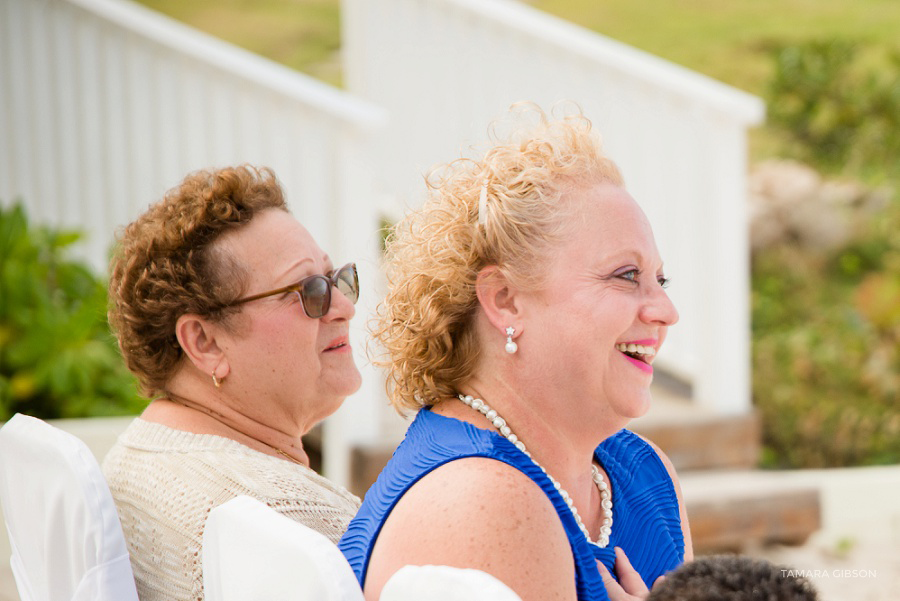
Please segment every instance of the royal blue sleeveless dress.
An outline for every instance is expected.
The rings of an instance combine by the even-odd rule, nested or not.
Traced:
[[[659,457],[649,444],[628,430],[622,430],[599,445],[595,451],[595,458],[605,469],[610,480],[614,506],[612,532],[608,546],[602,549],[588,543],[565,502],[544,473],[510,442],[496,432],[478,428],[466,422],[436,414],[426,408],[421,410],[409,428],[405,438],[366,496],[359,511],[338,545],[351,565],[359,582],[364,585],[369,560],[380,530],[394,506],[406,491],[427,473],[448,462],[465,457],[482,457],[495,459],[516,468],[531,478],[547,495],[559,515],[571,547],[576,569],[576,587],[579,601],[608,600],[595,560],[600,560],[614,576],[615,546],[621,547],[649,588],[657,578],[681,564],[684,556],[684,542],[678,503],[672,480]]]

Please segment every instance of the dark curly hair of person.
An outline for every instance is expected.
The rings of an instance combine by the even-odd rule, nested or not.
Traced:
[[[288,210],[281,187],[274,173],[268,168],[243,165],[192,173],[120,233],[110,268],[108,317],[128,369],[137,376],[144,394],[152,399],[164,393],[165,385],[174,374],[183,356],[176,334],[176,323],[181,315],[196,314],[218,322],[240,309],[227,307],[246,292],[247,272],[230,254],[215,243],[221,235],[247,225],[258,212],[268,209]]]
[[[797,570],[773,564],[767,560],[735,555],[715,555],[701,557],[683,565],[666,575],[665,579],[652,589],[645,601],[818,601],[817,591],[807,579],[797,574]]]

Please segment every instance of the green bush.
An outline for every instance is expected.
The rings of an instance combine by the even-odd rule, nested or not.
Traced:
[[[137,413],[145,403],[138,395],[135,380],[125,368],[106,321],[106,287],[85,265],[66,257],[67,249],[80,238],[79,233],[29,225],[25,211],[19,204],[8,208],[0,208],[0,419],[6,419],[17,411],[42,418],[78,417]]]
[[[782,46],[775,51],[775,74],[769,87],[769,118],[772,125],[786,133],[792,142],[792,150],[797,157],[830,169],[877,170],[898,173],[897,157],[900,153],[900,54],[897,50],[889,51],[875,62],[860,59],[862,47],[856,43],[838,40],[819,41],[815,40],[796,45]]]
[[[787,240],[755,254],[752,268],[753,400],[763,419],[764,463],[774,467],[813,467],[900,463],[900,199],[895,195],[883,211],[862,223],[849,243],[823,254]],[[783,154],[806,161],[818,169],[900,190],[900,55],[895,51],[876,52],[857,43],[831,40],[779,47],[775,54],[775,74],[769,88],[769,122],[787,137]]]
[[[753,400],[762,417],[766,464],[773,467],[816,467],[900,463],[900,203],[896,199],[885,211],[867,225],[854,242],[826,256],[816,255],[787,242],[760,252],[753,263]]]

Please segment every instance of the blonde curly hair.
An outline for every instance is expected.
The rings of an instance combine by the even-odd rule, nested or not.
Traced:
[[[501,141],[493,133],[494,145],[479,160],[459,159],[440,168],[427,177],[428,197],[423,206],[409,214],[392,228],[387,238],[385,264],[390,290],[379,307],[373,325],[373,338],[383,347],[384,356],[375,363],[389,369],[387,388],[392,404],[400,413],[407,413],[454,395],[473,372],[480,358],[480,345],[473,325],[478,305],[475,286],[478,273],[486,266],[495,265],[513,286],[524,289],[537,289],[545,276],[542,257],[569,231],[572,213],[562,200],[566,192],[597,182],[623,186],[622,174],[613,162],[602,154],[600,142],[583,113],[553,119],[535,105],[516,106],[511,111],[512,132]]]
[[[275,173],[268,169],[245,165],[192,173],[122,232],[110,266],[108,321],[115,333],[127,368],[137,376],[144,394],[151,398],[161,395],[184,355],[175,334],[177,318],[190,312],[219,322],[240,309],[228,306],[246,292],[248,274],[245,267],[215,243],[223,233],[245,226],[259,212],[266,209],[288,210]]]

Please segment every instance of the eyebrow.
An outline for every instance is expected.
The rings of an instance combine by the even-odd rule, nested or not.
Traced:
[[[288,266],[280,275],[275,278],[279,280],[289,273],[308,262],[314,262],[313,257],[306,257],[288,265]],[[333,264],[328,254],[326,253],[322,256],[323,262],[326,267],[325,273],[334,269]],[[289,285],[298,282],[303,279],[307,275],[303,275],[296,279],[292,279]],[[314,274],[306,274],[310,276]]]
[[[618,262],[626,260],[632,260],[637,263],[646,264],[649,260],[638,251],[634,250],[627,250],[608,256],[610,257],[601,259],[602,262],[618,263]],[[663,270],[664,266],[664,262],[660,256],[660,262],[658,270]],[[614,267],[615,269],[619,267]]]

